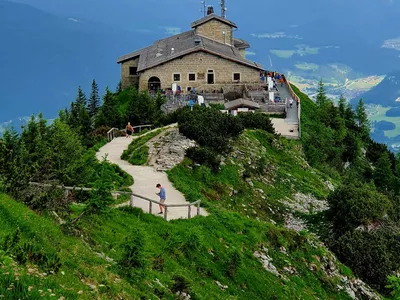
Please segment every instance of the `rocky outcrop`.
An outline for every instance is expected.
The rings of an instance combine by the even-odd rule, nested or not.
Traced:
[[[179,133],[179,129],[174,128],[161,135],[156,137],[148,142],[149,150],[149,165],[154,167],[158,171],[165,171],[171,169],[183,161],[185,154],[187,149],[196,145],[194,141],[188,139]]]
[[[336,289],[340,291],[344,291],[353,299],[363,299],[380,300],[381,298],[378,293],[377,293],[361,280],[356,278],[350,278],[342,274],[337,266],[340,264],[332,252],[328,251],[322,256],[313,256],[314,260],[313,263],[308,263],[309,271],[323,273],[324,278],[330,278],[332,282],[336,282]],[[298,274],[297,269],[289,263],[289,265],[278,268],[273,265],[273,260],[269,254],[268,248],[262,247],[253,253],[254,257],[258,259],[263,266],[265,270],[271,273],[285,281],[290,280],[290,277]],[[308,238],[308,243],[314,248],[324,247],[324,244],[312,238]],[[284,247],[280,247],[280,252],[288,256],[290,255]]]
[[[306,214],[319,212],[327,210],[329,207],[327,201],[323,200],[319,200],[317,199],[313,196],[309,194],[308,195],[301,193],[297,193],[293,196],[294,200],[288,198],[280,201],[288,207],[293,211],[302,213]]]

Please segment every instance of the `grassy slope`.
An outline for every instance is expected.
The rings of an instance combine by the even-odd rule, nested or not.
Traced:
[[[315,273],[309,269],[309,262],[319,266],[319,258],[327,255],[326,251],[309,237],[232,213],[218,213],[206,218],[197,218],[190,220],[180,220],[168,223],[157,217],[143,214],[139,210],[129,208],[114,210],[106,217],[93,217],[84,219],[80,225],[82,229],[82,238],[66,236],[50,219],[38,216],[25,207],[2,195],[0,199],[0,213],[1,237],[19,227],[22,232],[23,240],[40,244],[47,253],[58,251],[62,261],[62,266],[58,275],[35,276],[36,272],[28,275],[28,268],[16,265],[4,253],[0,255],[1,272],[0,293],[8,299],[19,297],[23,299],[49,298],[54,293],[58,300],[62,295],[68,299],[137,299],[142,296],[146,299],[156,299],[155,295],[173,300],[173,275],[180,275],[186,278],[193,299],[285,299],[349,299],[346,295],[334,290],[335,285],[339,283],[335,278],[328,278],[319,270]],[[95,252],[102,253],[116,261],[121,258],[123,240],[134,230],[140,230],[144,236],[145,248],[146,271],[139,273],[131,280],[125,279],[117,265],[98,256]],[[278,270],[291,266],[296,268],[298,275],[285,275],[286,279],[282,279],[263,269],[261,264],[252,254],[263,246],[269,249],[268,253]],[[214,281],[229,287],[223,292]],[[287,249],[288,256],[280,251],[281,245]],[[156,283],[157,278],[161,284]]]
[[[142,213],[135,208],[116,209],[103,217],[86,216],[78,224],[81,231],[77,237],[67,235],[49,218],[37,215],[4,195],[0,195],[0,242],[6,234],[14,232],[17,227],[21,228],[23,241],[30,241],[42,247],[48,255],[58,251],[63,265],[56,275],[48,274],[42,278],[27,274],[29,266],[16,265],[10,257],[0,251],[0,294],[7,298],[18,297],[22,299],[50,298],[51,293],[71,299],[137,299],[141,297],[145,299],[175,299],[174,275],[182,275],[189,286],[189,292],[194,299],[349,299],[348,295],[337,290],[338,277],[328,277],[322,269],[321,258],[332,256],[315,238],[305,233],[299,234],[274,225],[270,221],[282,222],[287,209],[279,200],[292,197],[295,192],[309,193],[321,199],[326,197],[328,191],[324,184],[327,176],[308,166],[304,159],[301,148],[301,142],[275,138],[261,131],[246,131],[233,145],[233,152],[226,158],[220,174],[214,174],[205,166],[193,166],[188,159],[169,172],[170,180],[192,201],[202,199],[212,216],[166,222],[160,218]],[[115,262],[122,258],[124,239],[137,230],[143,236],[145,271],[138,271],[133,278],[125,275]],[[268,253],[277,269],[287,279],[282,279],[265,270],[253,253],[263,247],[268,248]],[[303,114],[312,115],[313,103],[305,98],[303,105]],[[340,263],[336,263],[341,273],[352,277],[351,272]],[[292,266],[298,274],[289,275],[282,268]],[[109,262],[95,253],[102,253],[115,261]],[[224,291],[216,285],[216,281],[229,287]],[[310,264],[316,265],[316,271],[310,271]],[[307,127],[307,118],[303,118],[303,126]],[[280,250],[282,246],[287,249],[287,255]]]
[[[179,190],[183,192],[188,200],[192,202],[201,199],[202,205],[207,207],[212,211],[234,211],[246,216],[267,220],[272,219],[278,222],[282,222],[282,215],[287,211],[279,200],[285,199],[290,201],[297,192],[311,194],[319,199],[324,199],[329,192],[323,182],[329,179],[326,175],[310,167],[304,159],[299,141],[282,139],[277,138],[262,131],[246,131],[234,144],[232,152],[227,157],[221,171],[217,174],[212,173],[209,168],[202,166],[193,167],[189,159],[169,172],[169,178]]]

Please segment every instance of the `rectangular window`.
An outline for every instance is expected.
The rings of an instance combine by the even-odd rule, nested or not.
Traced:
[[[181,75],[178,73],[174,74],[173,75],[173,81],[178,82],[181,80]]]
[[[236,81],[240,81],[241,77],[241,74],[239,73],[234,73],[233,76],[233,80]]]
[[[137,69],[139,68],[135,67],[129,67],[129,75],[137,75]]]
[[[196,74],[194,73],[189,73],[189,81],[196,81]]]

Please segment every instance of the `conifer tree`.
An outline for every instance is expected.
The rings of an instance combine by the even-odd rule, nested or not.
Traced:
[[[361,98],[356,108],[355,118],[356,120],[356,124],[358,128],[360,135],[361,139],[364,141],[368,141],[369,137],[370,137],[371,123],[368,118],[368,116],[365,107],[364,103]]]
[[[121,91],[122,93],[122,83],[120,80],[119,83],[118,83],[116,88],[116,92],[118,95]]]
[[[339,99],[338,106],[341,117],[345,118],[346,107],[347,101],[346,99],[342,94]]]
[[[87,104],[87,100],[86,96],[82,90],[80,86],[78,88],[78,94],[76,99],[75,104],[77,107],[82,106],[86,108]]]
[[[101,115],[97,123],[97,126],[101,125],[105,125],[111,127],[119,127],[120,123],[119,116],[116,105],[116,99],[114,95],[107,86],[106,91],[104,96],[103,97],[103,104],[101,110]]]
[[[99,109],[100,105],[100,98],[98,88],[98,86],[95,80],[92,81],[91,92],[90,97],[88,103],[88,112],[90,117],[93,118],[97,113]]]
[[[378,189],[383,192],[387,192],[392,189],[391,188],[393,181],[394,178],[392,170],[392,165],[389,156],[388,152],[384,152],[379,159],[376,165],[376,167],[374,171],[374,181]]]
[[[328,100],[326,94],[326,93],[322,79],[319,81],[318,88],[316,98],[316,103],[319,107],[320,106],[324,105],[327,101]]]

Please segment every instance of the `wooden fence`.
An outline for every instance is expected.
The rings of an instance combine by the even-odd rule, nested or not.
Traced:
[[[152,211],[153,204],[158,205],[162,205],[164,208],[164,219],[168,221],[168,214],[169,208],[173,208],[186,207],[188,208],[188,216],[189,220],[192,216],[191,210],[194,205],[197,209],[196,210],[196,216],[200,215],[200,208],[201,200],[192,203],[184,204],[166,204],[134,193],[121,191],[111,191],[110,194],[126,195],[130,195],[129,206],[134,207],[135,198],[141,199],[149,202],[149,213],[152,214],[153,210]],[[34,182],[28,183],[33,186],[63,189],[67,198],[69,193],[75,191],[92,191],[94,188],[76,187],[71,187],[59,185],[46,184]]]

